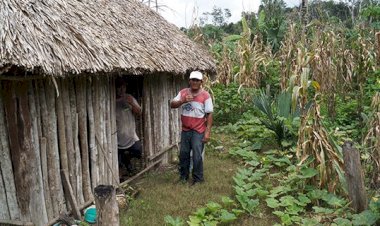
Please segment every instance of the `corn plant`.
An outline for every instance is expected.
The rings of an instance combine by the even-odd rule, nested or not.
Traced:
[[[313,56],[313,60],[310,65],[313,75],[312,79],[316,81],[320,84],[320,92],[326,97],[327,107],[328,113],[331,118],[334,118],[336,113],[335,108],[335,103],[336,95],[338,88],[338,84],[342,84],[342,82],[338,80],[341,72],[342,58],[343,60],[342,54],[344,51],[344,39],[340,31],[336,26],[332,27],[327,26],[323,28],[321,28],[318,26],[311,41],[311,48]]]
[[[344,188],[343,165],[343,161],[341,152],[339,146],[336,145],[332,138],[327,132],[322,123],[320,112],[320,106],[317,100],[320,95],[319,92],[319,84],[308,80],[309,74],[309,70],[305,69],[301,77],[301,85],[293,87],[293,102],[300,101],[301,121],[301,125],[299,129],[299,134],[296,155],[301,163],[310,157],[314,159],[310,166],[319,170],[318,178],[315,178],[310,181],[321,188],[327,188],[330,192],[335,191],[336,188],[339,188],[337,181],[341,181]],[[310,91],[310,87],[314,87],[315,92],[311,107],[307,105],[308,96],[311,95]]]
[[[299,28],[295,24],[291,24],[282,44],[280,51],[276,54],[276,58],[278,58],[281,63],[281,89],[284,90],[288,88],[289,82],[292,76],[299,75],[304,67],[308,66],[310,60],[310,56],[308,54],[307,50],[302,43],[300,39],[299,32]],[[295,79],[298,80],[298,78]]]
[[[235,51],[237,43],[241,38],[241,36],[239,35],[232,35],[224,38],[223,41],[222,46],[222,50],[220,56],[218,57],[219,61],[219,63],[217,69],[217,74],[216,83],[220,83],[225,85],[229,85],[230,83],[234,82],[234,77],[235,71],[234,66],[237,57]]]
[[[371,117],[368,124],[368,131],[363,141],[363,145],[367,148],[369,153],[371,157],[367,163],[367,165],[371,166],[369,178],[371,179],[371,183],[372,187],[376,188],[380,188],[380,94],[378,91],[373,97],[371,106],[373,110]]]
[[[371,33],[367,33],[362,29],[357,28],[357,33],[349,40],[348,44],[350,44],[349,48],[351,49],[353,58],[355,62],[352,69],[352,82],[353,80],[352,87],[360,92],[357,93],[360,95],[356,95],[358,102],[358,112],[361,113],[363,109],[364,85],[367,79],[368,74],[374,71],[376,63],[376,49],[373,38],[375,36]]]
[[[262,44],[259,37],[255,36],[251,42],[251,32],[246,20],[242,17],[242,24],[243,30],[240,41],[239,39],[237,50],[240,59],[239,66],[239,70],[236,80],[239,84],[250,87],[257,87],[259,86],[262,75],[260,68],[261,65],[265,65],[267,60],[271,58],[271,53],[270,49],[266,48]]]

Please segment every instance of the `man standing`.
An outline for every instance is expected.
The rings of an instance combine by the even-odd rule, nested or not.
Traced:
[[[142,148],[141,143],[136,133],[136,128],[135,115],[140,117],[141,113],[141,108],[135,98],[131,95],[126,93],[126,82],[121,78],[116,80],[116,90],[117,94],[116,101],[116,119],[117,133],[118,149],[119,163],[125,166],[130,174],[134,170],[131,163],[131,158],[141,158],[142,152]]]
[[[190,156],[190,152],[193,151],[193,168],[192,175],[193,179],[192,184],[200,183],[204,181],[203,172],[203,162],[202,155],[204,144],[210,140],[211,130],[213,120],[212,115],[213,109],[213,105],[211,97],[209,93],[201,88],[203,77],[202,73],[198,71],[194,71],[190,73],[189,82],[189,88],[182,89],[176,97],[170,102],[171,108],[177,108],[181,107],[181,119],[182,123],[181,142],[179,160],[179,164],[180,182],[185,182],[189,179]]]

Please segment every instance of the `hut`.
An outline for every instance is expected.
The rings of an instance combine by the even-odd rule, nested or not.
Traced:
[[[0,224],[16,224],[44,225],[58,217],[60,213],[72,210],[67,198],[73,198],[80,207],[93,199],[93,188],[100,184],[119,185],[116,134],[115,109],[115,92],[114,81],[116,76],[126,76],[136,85],[143,111],[140,134],[148,163],[164,149],[179,142],[179,112],[169,110],[168,102],[186,82],[186,75],[192,70],[201,70],[211,74],[215,73],[215,63],[206,51],[186,37],[180,30],[143,4],[135,0],[1,0],[0,5]],[[68,183],[62,183],[67,179]]]

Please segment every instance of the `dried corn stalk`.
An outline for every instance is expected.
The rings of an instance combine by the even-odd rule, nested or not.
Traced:
[[[380,188],[380,93],[376,93],[373,98],[371,106],[373,110],[372,118],[369,122],[369,129],[363,141],[364,146],[368,149],[371,156],[367,165],[372,165],[372,170],[368,173],[371,174],[367,177],[371,178],[371,186],[377,189]]]

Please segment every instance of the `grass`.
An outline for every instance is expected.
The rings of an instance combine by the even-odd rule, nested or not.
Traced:
[[[132,186],[140,191],[138,196],[134,199],[130,201],[128,209],[120,209],[120,225],[137,226],[146,226],[165,225],[164,217],[169,215],[175,218],[180,217],[185,223],[189,216],[199,208],[204,206],[211,201],[221,203],[221,196],[228,196],[235,200],[234,183],[232,179],[238,167],[243,167],[241,161],[232,159],[228,153],[229,148],[233,147],[238,140],[222,131],[216,130],[211,141],[206,147],[206,156],[204,162],[204,171],[205,183],[200,184],[192,187],[187,184],[175,184],[179,177],[177,168],[175,164],[167,168],[163,171],[148,173]],[[261,204],[254,216],[245,215],[230,224],[238,226],[260,226],[273,225],[277,220],[271,213],[270,209]],[[213,150],[217,146],[219,151]]]
[[[180,217],[185,220],[188,220],[188,216],[198,208],[203,206],[210,201],[221,202],[221,196],[228,196],[232,197],[234,193],[232,185],[233,183],[232,177],[234,176],[238,164],[231,159],[222,157],[215,153],[207,154],[207,150],[204,162],[204,171],[205,183],[200,184],[192,187],[187,184],[174,184],[178,179],[178,173],[175,166],[164,172],[154,172],[147,175],[135,184],[140,191],[139,196],[135,199],[131,201],[128,210],[120,210],[120,225],[129,225],[144,226],[165,225],[164,218],[167,214],[176,217]]]

